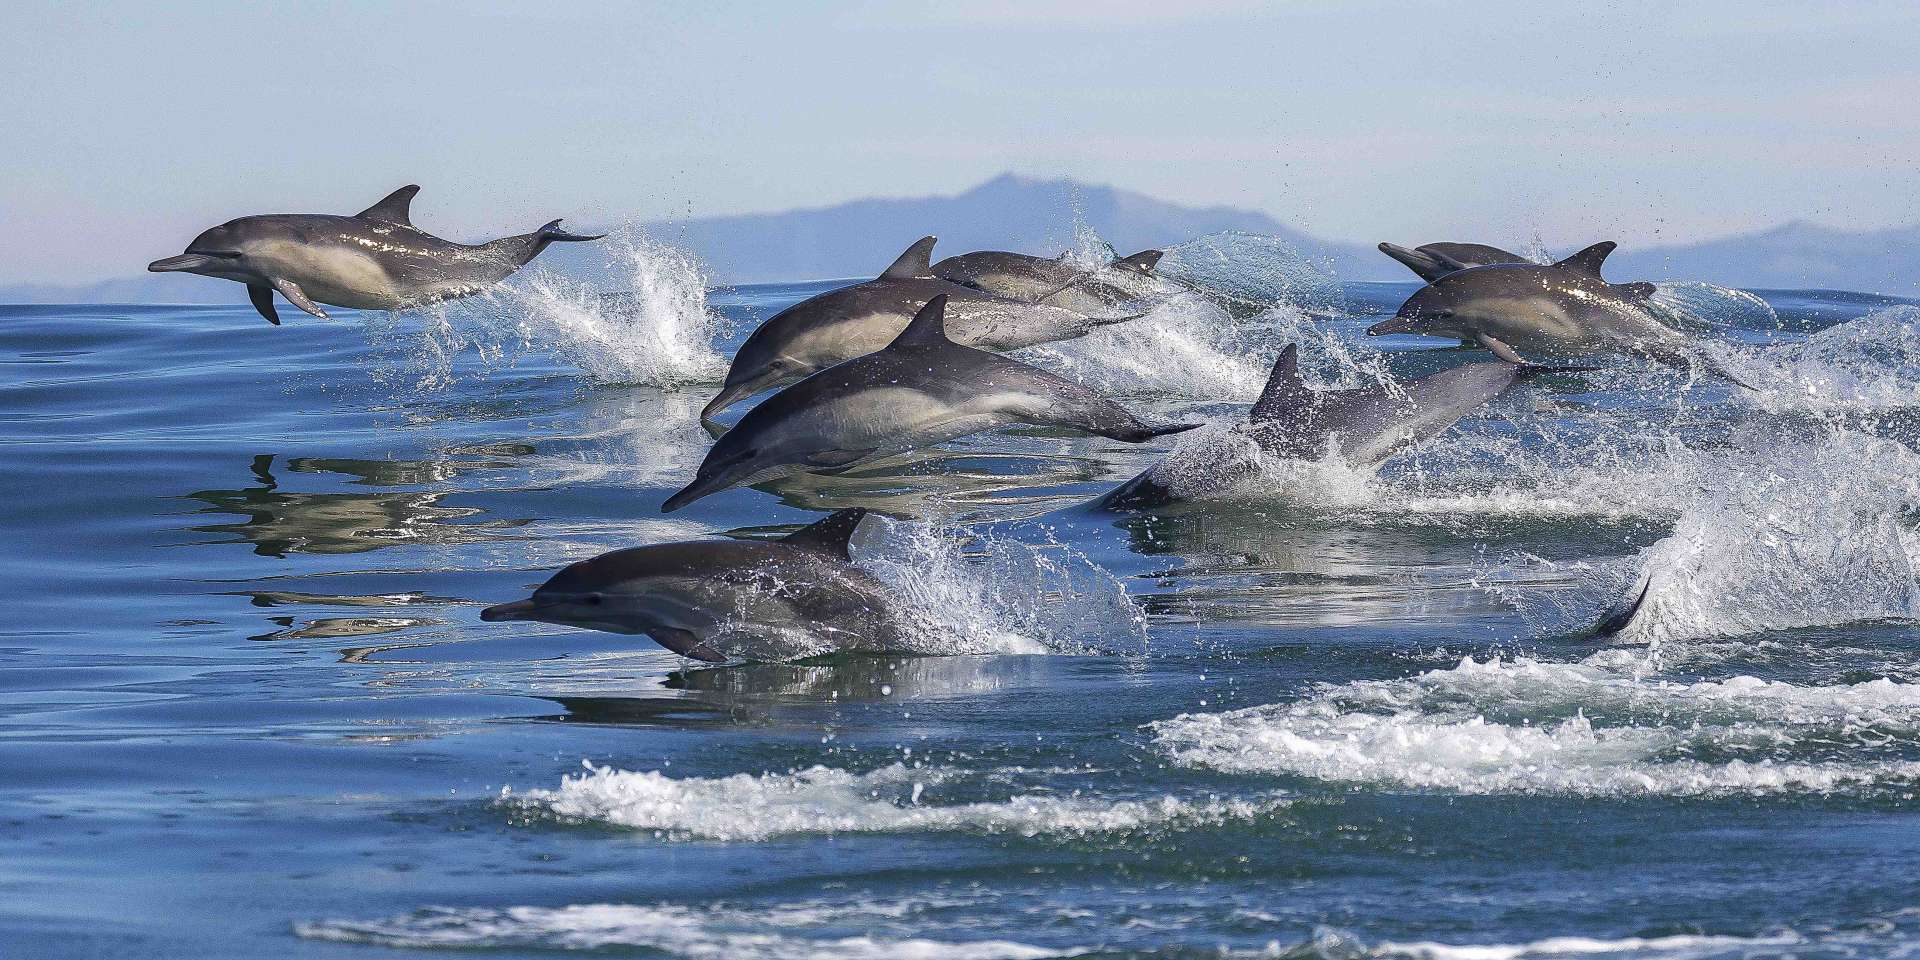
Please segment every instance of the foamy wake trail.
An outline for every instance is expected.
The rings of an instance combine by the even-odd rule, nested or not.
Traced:
[[[1920,619],[1920,535],[1912,518],[1920,506],[1920,455],[1900,444],[1844,430],[1795,442],[1770,429],[1758,428],[1716,459],[1718,469],[1698,471],[1692,500],[1681,513],[1672,535],[1646,548],[1630,568],[1638,572],[1633,589],[1645,583],[1645,599],[1619,639],[1654,644],[1864,621]]]
[[[1920,408],[1920,306],[1895,306],[1816,332],[1803,341],[1783,344],[1762,351],[1746,350],[1735,356],[1721,355],[1722,363],[1760,390],[1740,398],[1766,411],[1820,413],[1872,412]]]
[[[469,352],[487,366],[500,363],[523,351],[550,354],[576,366],[597,382],[672,387],[719,382],[727,363],[711,344],[726,332],[726,322],[707,302],[707,278],[697,261],[683,250],[638,236],[603,241],[609,257],[602,278],[583,280],[566,277],[536,263],[485,294],[428,310],[426,327],[406,363],[426,387],[441,386],[452,379],[454,365]]]
[[[1080,953],[1077,949],[1058,950],[1005,940],[941,940],[917,935],[907,909],[886,903],[802,904],[767,908],[708,904],[698,906],[602,904],[553,907],[521,906],[498,909],[470,908],[429,908],[399,917],[372,921],[326,920],[295,924],[295,934],[308,939],[410,948],[617,951],[637,950],[699,960],[1037,960]]]
[[[1155,273],[1165,278],[1153,294],[1124,308],[1147,311],[1142,317],[1103,328],[1083,339],[1030,349],[1025,357],[1108,394],[1153,394],[1222,401],[1255,399],[1281,347],[1300,342],[1306,362],[1349,371],[1363,368],[1353,346],[1326,326],[1323,319],[1344,309],[1344,294],[1332,274],[1277,238],[1245,234],[1220,234],[1170,247]],[[1109,262],[1115,250],[1083,227],[1070,257],[1091,267]]]
[[[1217,770],[1476,793],[1541,793],[1597,796],[1872,792],[1885,788],[1909,791],[1920,777],[1920,686],[1883,679],[1849,685],[1805,687],[1747,677],[1685,683],[1649,679],[1596,663],[1560,664],[1527,659],[1478,661],[1468,658],[1455,667],[1401,679],[1324,686],[1302,702],[1182,716],[1152,724],[1157,745],[1178,763]]]
[[[1388,958],[1408,958],[1412,960],[1543,960],[1547,958],[1592,957],[1620,960],[1705,960],[1789,955],[1779,952],[1784,948],[1814,946],[1810,941],[1792,932],[1767,936],[1685,935],[1607,939],[1568,936],[1550,938],[1519,944],[1455,945],[1430,942],[1381,943],[1366,955]]]
[[[664,838],[760,842],[782,836],[813,834],[958,832],[1072,839],[1149,830],[1184,829],[1257,819],[1279,808],[1284,801],[1276,795],[1247,799],[1194,799],[1166,796],[1130,801],[1099,796],[1017,795],[998,801],[940,805],[930,793],[951,782],[979,778],[979,774],[941,767],[911,768],[897,764],[864,774],[818,766],[789,773],[677,779],[652,771],[622,771],[587,764],[587,774],[564,778],[557,789],[503,794],[501,802],[524,814],[652,831]]]
[[[1118,579],[1076,551],[1061,545],[1035,546],[986,531],[959,537],[941,524],[873,519],[864,527],[853,552],[856,562],[892,588],[901,612],[911,620],[908,652],[932,654],[1143,652],[1146,641],[1146,622]]]

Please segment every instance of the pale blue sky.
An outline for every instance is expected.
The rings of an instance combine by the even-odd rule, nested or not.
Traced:
[[[820,205],[862,196],[952,193],[1004,170],[1104,182],[1174,200],[1256,207],[1312,233],[1343,240],[1517,239],[1536,233],[1561,244],[1605,234],[1632,243],[1691,240],[1801,219],[1862,229],[1920,222],[1920,3],[1293,3],[980,0],[926,4],[285,3],[77,4],[9,1],[0,12],[0,122],[8,147],[0,156],[0,282],[62,282],[132,274],[208,225],[248,212],[353,211],[406,181],[424,184],[415,217],[426,228],[463,240],[527,229],[555,215],[586,225]]]

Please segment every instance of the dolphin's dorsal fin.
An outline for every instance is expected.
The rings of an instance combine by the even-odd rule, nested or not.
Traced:
[[[1145,274],[1151,273],[1165,253],[1163,251],[1150,249],[1141,251],[1129,256],[1115,259],[1110,265],[1115,268]]]
[[[888,268],[879,275],[879,279],[891,279],[896,280],[932,277],[931,254],[937,239],[935,236],[926,236],[917,241],[905,250]]]
[[[953,343],[944,331],[944,317],[949,295],[943,293],[935,296],[915,314],[905,329],[888,345],[888,349],[905,346],[928,346],[947,345]]]
[[[839,510],[823,519],[781,538],[780,542],[790,545],[818,551],[844,559],[850,559],[850,542],[860,522],[868,512],[867,508],[854,507]]]
[[[1555,266],[1579,271],[1596,277],[1600,276],[1601,267],[1607,257],[1618,245],[1612,241],[1603,241],[1592,245],[1556,263]]]
[[[421,187],[410,184],[394,191],[373,205],[356,215],[360,218],[382,221],[410,227],[410,203]]]
[[[1274,419],[1285,415],[1313,393],[1301,376],[1299,370],[1299,353],[1297,344],[1289,344],[1280,355],[1260,396],[1250,412],[1249,419],[1255,421]]]

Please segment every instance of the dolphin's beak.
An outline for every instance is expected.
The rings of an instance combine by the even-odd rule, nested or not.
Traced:
[[[724,474],[698,477],[666,500],[661,507],[661,513],[669,513],[731,485]]]
[[[497,622],[531,620],[537,608],[534,600],[530,598],[522,600],[487,607],[481,611],[480,618],[486,622]]]
[[[200,254],[187,253],[154,261],[146,268],[151,272],[189,272],[204,268],[216,262],[218,258]]]
[[[790,378],[780,370],[770,370],[753,377],[726,386],[702,409],[701,418],[707,421],[733,404],[786,381]]]
[[[1423,310],[1410,299],[1398,309],[1395,316],[1371,325],[1366,331],[1369,336],[1380,336],[1394,334],[1408,334],[1417,332],[1417,327],[1423,315]]]

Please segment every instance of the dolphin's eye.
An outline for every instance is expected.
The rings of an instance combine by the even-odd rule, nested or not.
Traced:
[[[604,602],[604,596],[599,593],[592,593],[584,596],[584,601],[587,605],[596,606],[601,606]]]
[[[1450,308],[1439,310],[1439,317],[1443,319],[1450,319],[1454,318],[1456,311]]]

